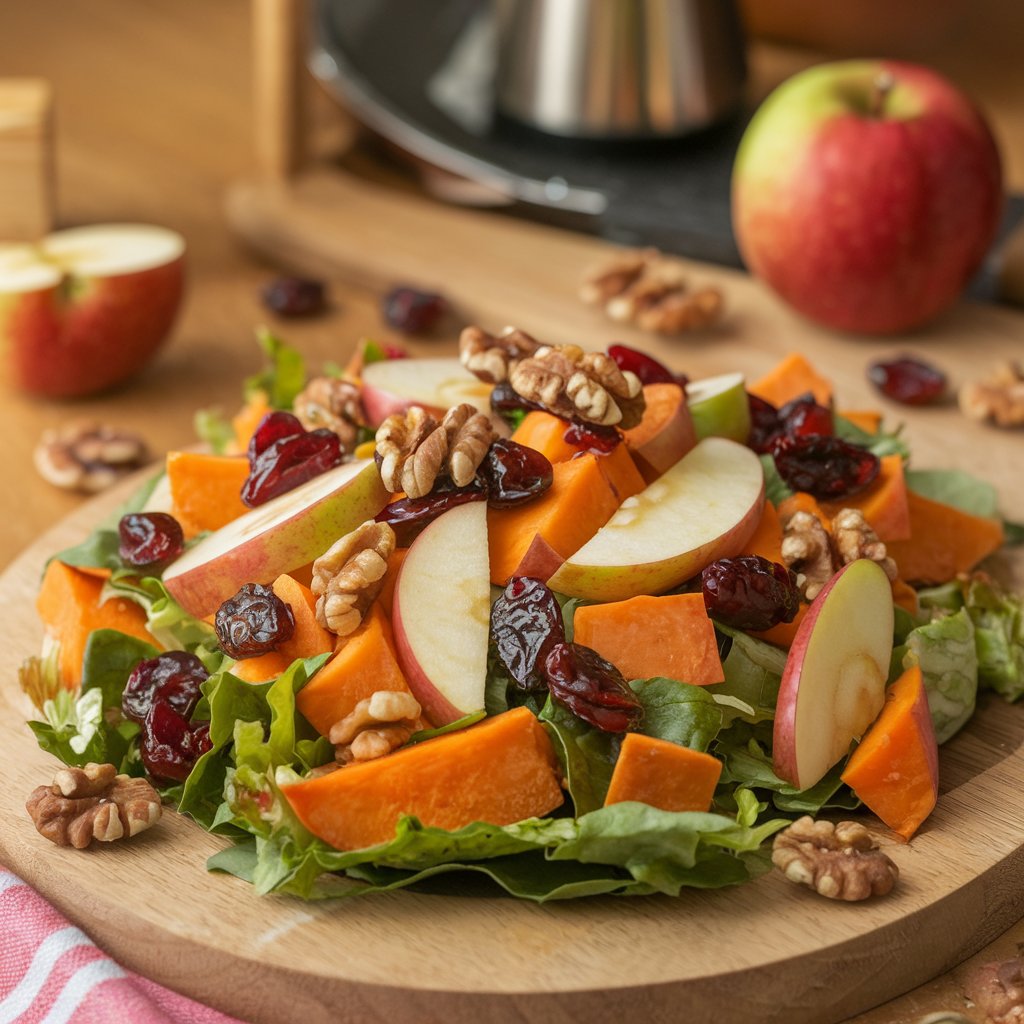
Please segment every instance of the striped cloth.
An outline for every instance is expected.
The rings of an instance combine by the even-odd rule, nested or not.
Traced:
[[[228,1017],[121,968],[101,951],[84,932],[73,926],[26,883],[14,875],[0,869],[0,1024],[141,1024],[240,1024],[236,1018]]]

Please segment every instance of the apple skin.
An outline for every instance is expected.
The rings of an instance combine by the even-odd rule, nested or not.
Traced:
[[[369,426],[376,428],[390,415],[404,412],[413,405],[420,406],[436,418],[441,418],[447,409],[465,401],[485,412],[490,412],[489,398],[492,386],[481,382],[467,371],[456,357],[408,360],[384,360],[368,364],[362,371],[362,402]]]
[[[551,589],[563,594],[599,601],[619,601],[641,595],[662,593],[693,577],[713,560],[737,555],[753,534],[763,513],[765,486],[760,460],[750,449],[724,438],[706,438],[643,492],[626,500],[603,528],[577,552],[567,558],[547,582]],[[673,537],[671,529],[663,522],[645,535],[644,551],[652,556],[645,561],[589,562],[600,549],[619,548],[622,540],[612,543],[615,533],[639,520],[649,522],[652,513],[672,511],[676,522],[698,524],[689,546],[672,552],[665,542]],[[727,511],[736,516],[722,528],[722,509],[716,475],[724,465],[742,474],[740,496]]]
[[[745,386],[745,379],[741,373],[728,373],[714,377],[690,382],[687,386],[687,399],[697,441],[709,436],[720,436],[745,444],[750,434],[751,424],[749,401]]]
[[[7,371],[14,386],[29,393],[60,398],[87,395],[113,387],[140,371],[164,342],[174,322],[184,292],[185,278],[184,241],[163,229],[139,226],[141,231],[162,237],[163,246],[173,250],[176,237],[178,255],[164,263],[129,272],[98,275],[77,274],[71,261],[64,279],[35,290],[0,292],[0,340],[6,353]],[[40,243],[44,252],[50,242],[132,229],[136,226],[113,225],[57,232]]]
[[[484,708],[490,623],[490,593],[486,502],[472,502],[449,510],[428,525],[414,541],[403,562],[393,591],[392,622],[397,658],[410,689],[434,726],[441,726]]]
[[[883,570],[871,560],[859,559],[842,567],[821,590],[803,617],[788,653],[778,695],[773,731],[773,768],[777,776],[802,790],[814,785],[846,754],[852,741],[861,737],[882,710],[891,655],[894,617],[890,583]],[[841,680],[861,687],[857,693],[839,694]],[[809,756],[810,743],[819,748]]]
[[[906,331],[922,326],[953,304],[982,261],[994,237],[1002,208],[1001,163],[991,132],[976,108],[945,79],[925,67],[889,61],[848,61],[814,66],[783,83],[761,106],[745,132],[735,161],[732,189],[733,224],[740,250],[748,268],[805,317],[843,331],[877,334]],[[892,84],[876,115],[871,110],[878,94],[876,83],[888,77]]]
[[[390,499],[372,459],[341,465],[243,515],[190,548],[165,571],[163,579],[169,593],[191,614],[200,618],[210,614],[246,583],[269,584],[283,573],[291,573],[313,561],[338,539],[378,513]],[[285,518],[269,526],[264,523],[279,514]]]

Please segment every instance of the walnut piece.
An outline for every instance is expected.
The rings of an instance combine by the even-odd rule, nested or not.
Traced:
[[[482,381],[494,384],[500,383],[508,379],[510,368],[521,359],[533,354],[542,344],[518,328],[509,326],[496,336],[488,333],[479,327],[470,325],[462,330],[459,341],[460,360],[465,367]]]
[[[41,476],[53,485],[64,489],[86,493],[95,493],[110,487],[120,479],[144,465],[147,459],[146,445],[139,437],[113,427],[89,421],[76,421],[44,432],[34,451],[34,463]]]
[[[396,538],[390,525],[369,520],[338,540],[313,563],[311,589],[317,597],[316,618],[321,626],[339,636],[347,636],[356,630],[383,587],[388,561],[395,548]]]
[[[816,821],[809,816],[803,816],[776,836],[773,845],[772,861],[791,881],[807,885],[824,897],[848,901],[859,901],[874,895],[884,895],[891,891],[900,875],[896,864],[879,849],[865,827],[857,822],[847,821],[836,824],[826,821]]]
[[[812,601],[837,570],[828,533],[815,514],[805,511],[797,511],[785,522],[781,551],[782,562],[797,574],[797,585],[805,601]]]
[[[625,253],[588,276],[580,290],[580,298],[586,303],[603,307],[608,316],[617,321],[634,324],[642,329],[667,335],[674,335],[711,326],[721,317],[724,305],[721,291],[714,287],[705,287],[692,291],[688,289],[684,270],[681,264],[665,257],[656,250],[645,250],[640,252]]]
[[[968,976],[965,986],[965,994],[977,1007],[985,1013],[988,1024],[1024,1024],[1024,960],[1018,957],[1007,961],[986,963],[974,968]]]
[[[885,572],[890,581],[896,580],[898,569],[894,560],[889,556],[885,545],[858,509],[844,508],[832,518],[833,541],[840,561],[844,565],[861,558],[866,558],[876,562]]]
[[[39,833],[57,845],[85,849],[92,841],[107,842],[135,835],[153,825],[160,817],[162,808],[159,796],[147,780],[118,774],[114,765],[90,763],[81,768],[68,766],[57,771],[51,785],[37,787],[29,797],[26,807]]]
[[[587,353],[576,345],[543,346],[532,356],[519,361],[511,370],[509,383],[521,397],[541,404],[551,412],[564,418],[576,418],[592,423],[629,429],[637,425],[643,417],[645,404],[641,382],[633,372],[620,370],[615,361],[603,353]]]
[[[1005,362],[996,368],[989,378],[968,383],[961,387],[959,394],[959,404],[962,412],[971,418],[981,421],[989,421],[1000,427],[1015,427],[1024,426],[1024,370],[1019,363]]]
[[[339,436],[343,450],[349,453],[353,451],[356,445],[359,427],[365,423],[365,414],[362,407],[359,387],[350,381],[332,377],[321,376],[311,379],[294,400],[293,411],[307,431],[325,427]]]
[[[420,726],[421,706],[411,694],[403,691],[383,691],[375,691],[370,697],[359,701],[351,713],[330,728],[328,739],[336,748],[336,760],[344,764],[371,760],[384,756],[406,743],[410,737]]]
[[[497,436],[490,418],[470,405],[463,403],[448,410],[441,424],[446,433],[448,450],[447,463],[449,475],[457,487],[466,486],[473,480],[491,445]]]

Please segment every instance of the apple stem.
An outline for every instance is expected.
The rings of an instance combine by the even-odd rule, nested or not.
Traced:
[[[873,92],[870,100],[869,109],[870,116],[874,118],[881,118],[884,112],[885,103],[895,84],[895,77],[888,71],[881,71],[875,78]]]

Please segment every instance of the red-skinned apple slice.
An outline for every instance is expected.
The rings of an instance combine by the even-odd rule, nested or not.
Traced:
[[[184,241],[178,233],[150,225],[120,224],[75,228],[51,234],[35,245],[0,246],[0,331],[10,378],[22,390],[54,397],[87,395],[119,383],[143,367],[168,334],[180,303],[184,282]]]
[[[764,506],[764,478],[760,460],[749,448],[726,439],[714,437],[703,440],[638,495],[626,499],[604,527],[560,566],[547,583],[559,593],[600,601],[623,600],[643,594],[659,594],[698,574],[709,562],[737,554],[756,529]]]
[[[418,405],[439,413],[464,402],[475,406],[485,412],[490,413],[489,397],[492,386],[480,381],[465,369],[457,358],[383,360],[366,365],[362,372],[362,399],[369,425],[376,428],[389,415],[403,412],[412,405]]]
[[[390,498],[371,459],[341,465],[239,517],[190,548],[164,572],[163,580],[170,594],[190,613],[200,618],[214,612],[245,583],[268,584],[283,573],[291,572],[313,561],[338,539],[378,513]]]
[[[490,609],[490,593],[486,502],[474,502],[451,509],[426,527],[409,549],[395,586],[392,618],[398,661],[413,693],[434,725],[442,725],[484,708]]]
[[[890,582],[881,568],[869,559],[859,559],[841,568],[819,593],[803,618],[787,657],[778,697],[773,739],[774,770],[778,776],[802,790],[814,785],[848,753],[851,743],[862,736],[882,710],[892,649],[894,615]]]

